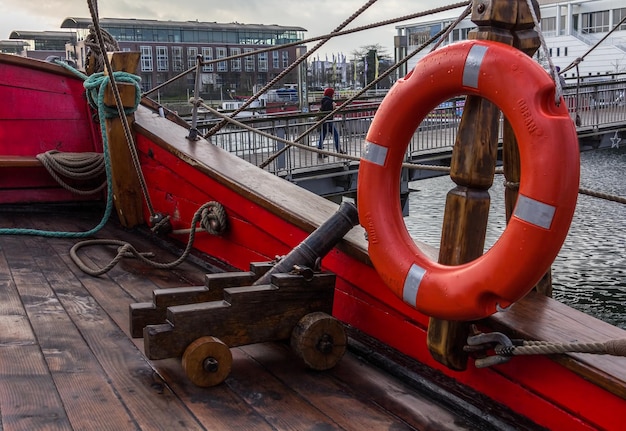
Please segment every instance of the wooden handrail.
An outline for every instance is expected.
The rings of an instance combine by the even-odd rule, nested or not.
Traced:
[[[0,155],[0,168],[4,168],[37,167],[42,167],[42,164],[36,157],[28,156]]]

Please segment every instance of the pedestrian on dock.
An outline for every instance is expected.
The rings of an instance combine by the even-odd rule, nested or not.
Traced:
[[[556,66],[556,72],[558,76],[561,87],[562,89],[566,84],[564,77],[560,74],[561,68],[558,66]]]
[[[339,143],[339,133],[331,118],[322,124],[318,145],[318,149],[323,149],[323,143],[327,133],[332,131],[335,148],[338,153],[345,154],[346,152],[341,149]],[[323,97],[321,101],[320,110],[321,113],[326,113],[332,111],[336,108],[336,104],[333,99],[334,93],[334,88],[325,88]],[[328,157],[326,155],[318,154],[318,158]]]

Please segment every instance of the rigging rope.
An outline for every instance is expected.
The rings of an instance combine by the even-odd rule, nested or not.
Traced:
[[[464,11],[460,15],[455,22],[451,23],[447,28],[440,31],[410,53],[387,70],[379,75],[379,77],[368,84],[362,89],[349,98],[341,105],[336,108],[323,117],[297,137],[290,143],[267,158],[264,162],[259,165],[260,168],[264,168],[281,154],[286,151],[292,146],[296,146],[313,151],[310,147],[306,146],[301,147],[295,143],[301,140],[327,120],[332,117],[338,112],[342,111],[344,107],[348,106],[351,102],[359,97],[406,63],[430,44],[443,36],[450,28],[455,26],[467,16],[471,13],[471,1]],[[336,153],[321,151],[315,151],[319,153],[332,155],[346,159],[359,160],[361,159],[350,156],[342,155]],[[403,167],[411,167],[411,164],[403,164]]]
[[[626,23],[626,16],[624,16],[619,23],[617,23],[614,27],[586,52],[581,56],[577,58],[569,65],[563,69],[562,68],[561,74],[573,68],[578,66],[578,64],[582,62],[587,55],[589,54],[605,40],[615,31],[619,29],[622,24]]]
[[[150,214],[150,218],[156,218],[157,216],[154,210],[147,188],[139,160],[132,133],[128,122],[126,110],[124,109],[116,79],[115,77],[117,72],[113,72],[108,56],[104,55],[103,57],[108,77],[111,77],[111,85],[116,103],[117,112],[122,123],[125,136],[133,164],[137,173],[143,195]],[[105,53],[106,49],[103,36],[103,32],[100,26],[97,11],[96,0],[87,0],[90,12],[98,42],[102,51]],[[140,78],[134,75],[130,75],[135,78],[137,106],[141,97],[141,89],[139,85]],[[101,118],[101,128],[103,125],[103,119]],[[127,76],[121,74],[118,76]]]
[[[321,35],[281,45],[255,50],[254,53],[259,54],[306,44],[319,41],[329,36],[336,37],[357,33],[362,31],[385,26],[426,16],[466,6],[472,3],[468,1],[461,2],[439,7],[424,11],[374,23],[332,33]],[[195,71],[198,66],[197,64],[163,83],[153,87],[143,94],[146,95],[156,92],[167,85]],[[201,65],[205,66],[217,63],[245,57],[249,56],[249,53],[242,53],[217,59],[209,60],[202,60]]]
[[[547,43],[541,30],[541,25],[539,21],[535,10],[533,6],[533,0],[526,0],[529,9],[535,26],[535,30],[540,38],[541,46],[547,59],[549,67],[550,73],[555,83],[556,90],[555,95],[555,102],[557,106],[559,105],[563,92],[560,79],[553,63]]]
[[[312,50],[307,52],[299,58],[287,68],[280,73],[249,99],[240,107],[231,114],[234,117],[245,109],[256,100],[258,99],[260,95],[271,88],[285,76],[293,70],[303,62],[325,43],[333,37],[333,34],[338,32],[344,28],[378,0],[368,0],[368,2],[354,13],[327,36],[315,45]],[[223,119],[221,122],[211,128],[204,136],[204,139],[214,134],[222,128],[227,123]]]

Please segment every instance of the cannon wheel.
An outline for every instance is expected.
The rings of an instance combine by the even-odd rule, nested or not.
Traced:
[[[217,385],[224,381],[231,371],[232,365],[232,353],[227,345],[217,338],[209,336],[198,338],[188,346],[185,351],[182,358],[182,366],[185,373],[191,382],[200,387],[209,387]]]
[[[291,345],[296,354],[303,359],[306,365],[310,368],[316,370],[327,370],[335,366],[343,356],[345,352],[347,344],[347,337],[343,326],[338,320],[327,314],[322,312],[315,312],[306,315],[301,319],[292,331],[291,340]]]

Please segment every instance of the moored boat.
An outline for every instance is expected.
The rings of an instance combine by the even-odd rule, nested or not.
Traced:
[[[32,215],[36,204],[73,200],[52,181],[35,155],[51,150],[77,153],[110,152],[112,183],[106,197],[115,196],[116,217],[124,227],[170,225],[165,235],[174,245],[188,241],[198,210],[209,204],[215,210],[200,215],[204,232],[196,234],[192,245],[197,259],[216,276],[180,271],[185,283],[137,261],[105,278],[86,276],[70,270],[68,253],[58,252],[60,244],[28,239],[27,244],[59,253],[57,270],[44,265],[45,255],[37,254],[23,262],[6,256],[7,286],[14,286],[25,304],[23,313],[33,321],[50,318],[41,302],[34,300],[38,283],[54,285],[59,303],[77,317],[75,325],[87,335],[94,325],[80,319],[80,306],[90,310],[97,302],[121,328],[120,303],[131,308],[131,326],[123,332],[145,340],[140,345],[150,362],[139,360],[138,373],[156,372],[155,386],[166,385],[168,398],[189,400],[180,410],[191,409],[198,428],[308,428],[321,417],[340,429],[399,425],[421,430],[429,421],[416,419],[420,414],[436,416],[436,429],[463,416],[471,417],[466,428],[618,430],[623,424],[626,401],[626,361],[623,357],[625,332],[532,291],[492,316],[471,316],[479,332],[454,345],[454,354],[444,351],[436,361],[428,327],[446,328],[398,297],[373,265],[368,250],[376,232],[355,225],[335,244],[298,265],[299,271],[276,272],[268,282],[262,274],[279,265],[275,256],[288,256],[337,214],[338,205],[308,192],[210,144],[206,139],[189,139],[189,127],[173,113],[146,98],[128,118],[140,170],[135,171],[121,118],[102,119],[103,105],[89,108],[81,80],[60,66],[1,55],[0,85],[17,107],[0,112],[3,132],[2,185],[3,221],[18,229],[19,220],[8,217],[8,204],[29,204],[18,209],[40,227],[49,225]],[[371,362],[384,366],[414,386],[410,389],[399,384],[345,378],[359,363],[351,352],[342,363],[341,346],[327,340],[320,362],[330,361],[333,369],[312,374],[302,367],[303,382],[297,382],[298,371],[284,357],[284,348],[256,342],[289,339],[292,327],[317,328],[299,323],[302,316],[321,312],[335,339],[345,330],[356,353]],[[355,413],[374,398],[384,411],[367,409],[370,422],[341,421],[331,408],[319,408],[342,397],[291,399],[303,419],[282,426],[269,409],[259,418],[259,406],[278,390],[268,382],[259,389],[250,384],[255,375],[253,359],[280,378],[299,386],[314,385],[317,392],[339,388],[355,397],[355,388],[368,388],[365,396],[347,410]],[[517,338],[551,344],[550,348],[559,349],[567,343],[593,344],[603,355],[577,352],[527,356],[492,355],[494,346],[515,350]],[[45,344],[60,337],[33,323],[43,357],[58,387],[66,384],[60,375],[81,362],[64,356],[62,365],[55,361],[58,347]],[[157,429],[158,423],[142,423],[149,415],[131,398],[120,397],[130,404],[131,428]],[[419,390],[438,400],[421,413],[392,395],[400,392],[417,405]],[[239,408],[253,417],[226,425],[205,422],[215,408],[221,421],[235,420],[229,412]],[[66,412],[68,427],[100,429],[75,411]],[[39,372],[26,368],[12,373],[15,381],[35,381]],[[457,350],[475,342],[477,359],[464,360]],[[90,200],[78,199],[81,206],[102,209],[101,191]],[[107,357],[116,345],[94,342],[91,349]],[[69,295],[82,295],[81,284],[89,293],[87,304],[72,305]],[[1,239],[5,257],[20,241],[13,236]],[[133,85],[122,88],[123,104],[134,104]],[[191,388],[186,379],[199,383],[208,373],[210,389]],[[86,226],[64,214],[59,227]],[[91,263],[105,264],[107,253],[88,253]],[[437,260],[437,250],[419,244],[420,251],[431,260]],[[218,393],[231,402],[218,405],[203,398]],[[20,428],[27,422],[17,409],[3,424],[14,419]],[[315,387],[314,376],[344,376]],[[113,393],[123,387],[125,376],[117,376],[109,390]],[[109,298],[105,288],[117,277],[116,298]],[[112,64],[125,65],[131,55],[114,54]],[[14,345],[33,343],[33,337],[16,337]],[[107,372],[113,373],[115,361],[100,360]],[[189,407],[198,396],[203,400],[202,408]],[[280,417],[290,404],[275,404]],[[142,278],[154,280],[155,289],[140,283]],[[244,408],[231,398],[239,396],[247,400]],[[323,286],[332,278],[330,299]],[[124,356],[134,357],[126,339]],[[219,385],[226,377],[230,395]],[[42,120],[57,127],[38,128]],[[316,355],[308,361],[322,369]],[[41,271],[28,272],[34,261]],[[472,112],[471,104],[466,102],[463,113]],[[163,408],[163,404],[153,402],[149,409]],[[149,196],[149,204],[141,202],[143,192]],[[293,304],[304,293],[303,306]],[[64,288],[63,279],[77,279]],[[312,413],[307,402],[323,413]],[[216,377],[215,368],[228,371]],[[97,109],[102,123],[93,120]],[[289,369],[289,375],[280,373],[283,366]],[[375,398],[376,391],[384,391],[382,398]],[[460,409],[455,419],[449,410]],[[100,123],[107,133],[100,137]],[[97,320],[97,312],[85,314]],[[207,357],[218,360],[205,365]]]

